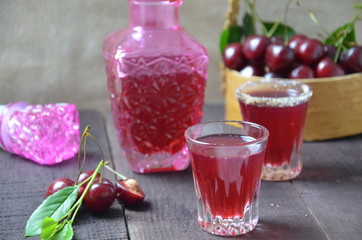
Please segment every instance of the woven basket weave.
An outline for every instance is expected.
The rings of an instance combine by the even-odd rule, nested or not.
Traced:
[[[324,140],[354,135],[362,132],[362,73],[357,73],[339,77],[307,79],[302,79],[297,81],[309,84],[313,90],[313,95],[310,101],[308,109],[305,129],[304,134],[304,139],[308,141],[319,140]],[[248,78],[241,76],[238,72],[222,66],[222,86],[225,97],[225,118],[228,120],[241,120],[242,118],[235,92],[240,85],[248,81],[260,80],[262,77],[252,77]],[[227,10],[225,28],[235,24],[239,9],[239,0],[229,0],[229,9]]]

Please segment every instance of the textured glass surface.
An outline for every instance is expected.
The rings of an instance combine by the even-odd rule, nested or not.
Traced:
[[[114,122],[122,149],[133,171],[140,172],[172,171],[185,169],[189,164],[189,158],[183,134],[187,127],[200,122],[202,115],[202,111],[207,74],[208,58],[205,48],[184,31],[178,24],[177,13],[179,3],[156,4],[149,5],[130,1],[130,24],[126,29],[113,33],[105,39],[104,50],[109,93]]]
[[[28,105],[24,108],[18,109],[14,111],[7,111],[3,114],[2,129],[2,138],[3,148],[8,151],[21,156],[32,160],[40,164],[51,165],[73,157],[78,152],[79,148],[80,135],[79,130],[79,114],[75,105],[71,104],[47,104],[45,105]],[[9,108],[15,105],[9,104]],[[5,115],[10,113],[10,116]]]

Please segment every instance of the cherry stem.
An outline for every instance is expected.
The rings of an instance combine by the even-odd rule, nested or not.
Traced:
[[[91,176],[91,178],[80,198],[78,200],[69,211],[68,214],[71,214],[74,210],[74,213],[70,222],[71,224],[74,220],[76,215],[80,208],[84,198],[85,198],[85,196],[94,182],[96,178],[98,173],[100,170],[104,165],[104,160],[101,160],[94,172]],[[83,183],[86,182],[85,180]]]
[[[105,164],[104,167],[111,171],[113,173],[120,177],[123,181],[128,179],[128,178],[112,169],[111,167],[107,166],[107,164]]]
[[[75,185],[77,185],[78,181],[78,179],[82,171],[85,164],[86,158],[86,143],[87,135],[88,135],[91,128],[91,126],[87,125],[82,134],[81,140],[78,153],[78,173],[75,181]],[[81,162],[81,153],[80,149],[82,148],[83,145],[83,159]]]

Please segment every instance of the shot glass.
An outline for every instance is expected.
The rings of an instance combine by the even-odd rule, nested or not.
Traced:
[[[279,181],[292,179],[298,176],[302,170],[302,164],[301,151],[303,140],[303,133],[308,103],[312,95],[312,90],[308,85],[292,80],[272,80],[268,80],[254,81],[248,82],[242,85],[235,91],[240,105],[243,120],[253,122],[261,125],[267,128],[270,134],[262,171],[261,179],[272,181]]]
[[[265,150],[269,133],[267,129],[259,125],[247,122],[235,121],[221,121],[200,124],[189,127],[185,133],[187,145],[189,150],[197,199],[198,221],[203,230],[215,235],[228,236],[234,236],[244,234],[253,230],[258,222],[258,201],[260,186],[260,177]]]

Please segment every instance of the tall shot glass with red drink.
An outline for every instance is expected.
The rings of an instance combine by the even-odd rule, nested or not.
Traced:
[[[298,176],[302,169],[301,149],[302,147],[304,126],[309,99],[312,97],[312,90],[308,85],[292,80],[263,80],[259,81],[251,81],[242,85],[235,91],[240,104],[243,120],[253,122],[261,125],[267,128],[270,133],[266,154],[263,165],[263,169],[261,178],[264,180],[276,181],[292,179]]]
[[[268,130],[260,125],[246,122],[226,121],[213,122],[194,125],[186,130],[185,135],[187,144],[191,158],[195,187],[198,203],[197,207],[198,211],[198,221],[203,230],[212,234],[226,236],[232,236],[244,234],[254,229],[258,220],[258,201],[260,185],[260,177],[265,150],[268,137]]]

